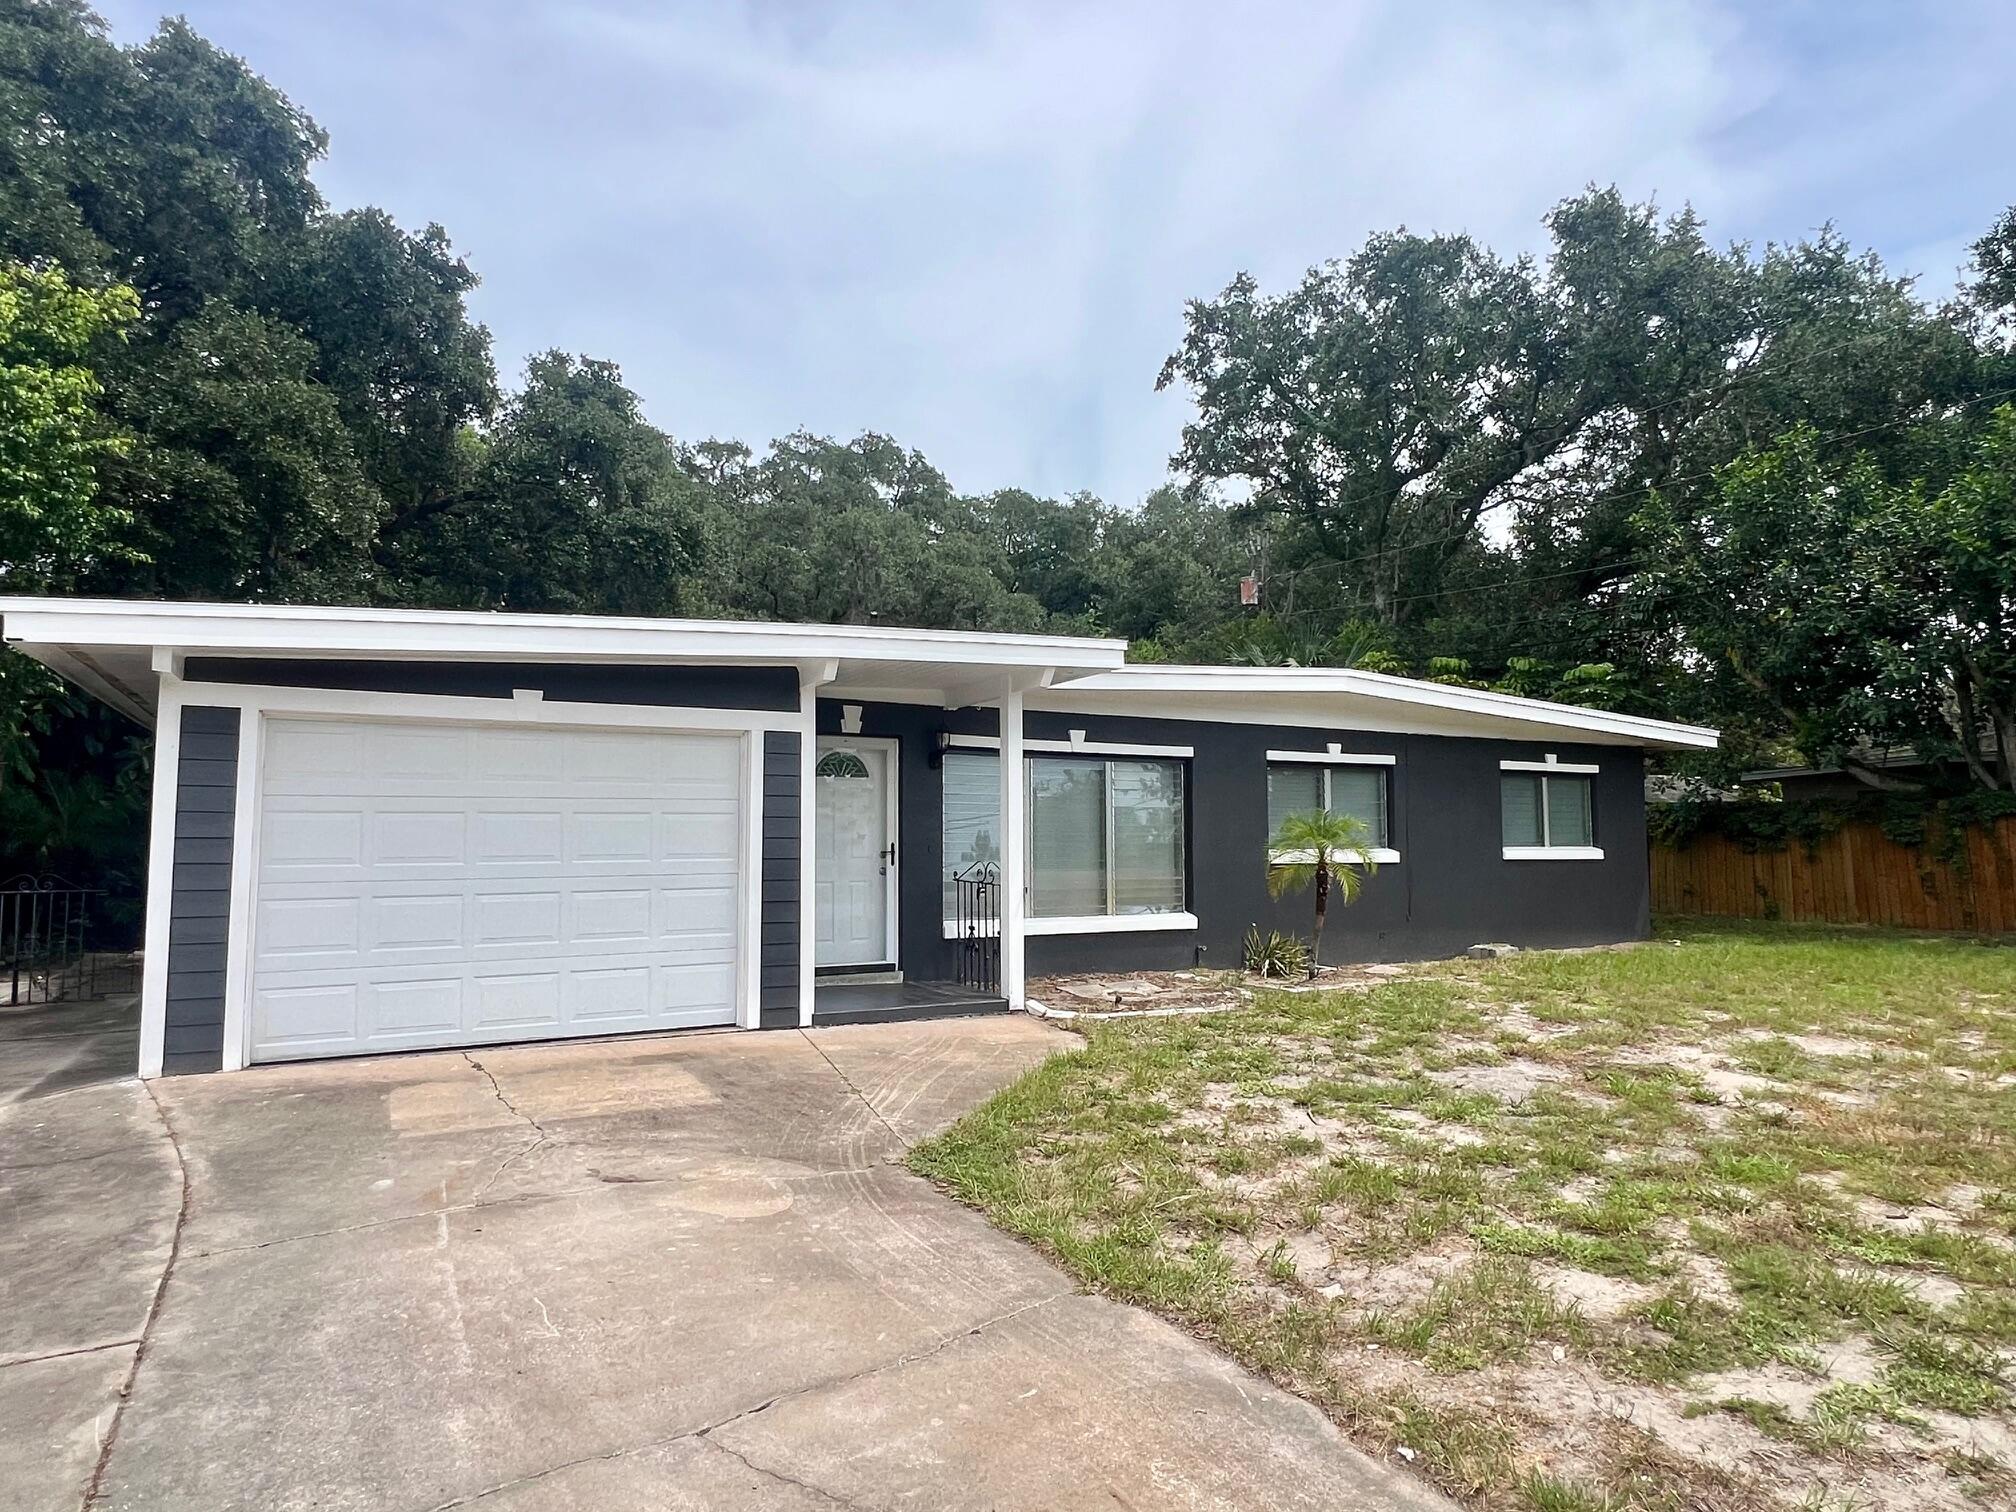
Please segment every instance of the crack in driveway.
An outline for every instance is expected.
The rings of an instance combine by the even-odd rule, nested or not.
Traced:
[[[847,1089],[900,1145],[906,1152],[913,1147],[913,1142],[906,1138],[895,1128],[875,1105],[847,1075],[806,1029],[800,1028],[798,1032],[828,1066]]]
[[[141,1341],[137,1336],[54,1350],[36,1354],[12,1356],[0,1360],[0,1370],[82,1356],[135,1345]]]
[[[166,1261],[153,1291],[126,1377],[121,1387],[81,1504],[83,1512],[88,1512],[102,1497],[104,1481],[137,1380],[146,1358],[170,1282],[179,1259],[191,1203],[191,1182],[188,1165],[175,1126],[151,1083],[141,1084],[154,1108],[175,1158],[180,1186],[180,1197]]]
[[[890,1359],[778,1393],[753,1406],[706,1425],[607,1452],[583,1456],[527,1473],[476,1492],[433,1505],[426,1512],[452,1512],[515,1488],[585,1465],[617,1460],[688,1441],[701,1442],[726,1453],[757,1472],[815,1493],[843,1507],[857,1507],[861,1505],[826,1489],[759,1464],[714,1437],[722,1431],[760,1415],[785,1402],[836,1389],[930,1359],[952,1345],[1076,1294],[1067,1288],[944,1335],[923,1348],[904,1352]]]
[[[774,1481],[806,1491],[837,1507],[860,1510],[863,1504],[808,1482],[756,1462],[743,1452],[702,1434],[699,1440],[718,1452],[726,1454],[753,1472]]]
[[[515,1104],[505,1092],[494,1073],[466,1050],[462,1057],[487,1080],[497,1101],[511,1113],[531,1127],[537,1137],[504,1159],[472,1196],[472,1203],[480,1200],[511,1166],[529,1157],[555,1138],[540,1122]]]

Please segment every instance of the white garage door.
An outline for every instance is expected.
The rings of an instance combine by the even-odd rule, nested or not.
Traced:
[[[252,1060],[270,1060],[731,1023],[735,1018],[740,835],[740,743],[738,737],[362,721],[272,720],[267,726],[258,838],[252,995]]]

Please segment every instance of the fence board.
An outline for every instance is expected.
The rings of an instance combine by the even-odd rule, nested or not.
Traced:
[[[1654,844],[1651,869],[1653,908],[1662,913],[1784,919],[1788,921],[1879,924],[1928,929],[2001,933],[2016,931],[2016,816],[1968,832],[1963,866],[1944,861],[1922,848],[1900,845],[1871,823],[1848,824],[1810,849],[1796,842],[1781,851],[1747,851],[1739,844],[1718,835],[1698,836],[1683,846]]]

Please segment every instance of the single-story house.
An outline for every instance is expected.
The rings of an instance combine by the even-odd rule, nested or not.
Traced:
[[[235,1069],[262,1062],[700,1026],[791,1027],[878,1014],[1021,1007],[1032,974],[1237,966],[1248,926],[1308,931],[1308,896],[1269,897],[1267,836],[1280,815],[1327,806],[1365,819],[1379,869],[1324,939],[1333,959],[1433,958],[1484,940],[1559,947],[1637,939],[1649,931],[1643,751],[1713,747],[1713,730],[1351,670],[1128,665],[1122,640],[851,626],[345,608],[0,598],[5,641],[156,731],[139,1071],[145,1076]]]

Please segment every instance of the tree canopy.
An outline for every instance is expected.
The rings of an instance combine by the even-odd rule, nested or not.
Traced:
[[[1832,229],[1782,246],[1717,245],[1702,221],[1591,186],[1547,214],[1545,255],[1505,258],[1467,235],[1385,231],[1277,293],[1244,274],[1191,305],[1160,380],[1195,400],[1165,485],[1141,501],[964,491],[893,437],[680,438],[677,415],[650,417],[611,359],[549,351],[502,379],[467,300],[478,278],[440,225],[407,230],[380,209],[330,210],[313,181],[328,138],[282,91],[177,19],[125,47],[80,0],[6,0],[0,7],[0,583],[13,591],[763,617],[1125,635],[1141,659],[1346,665],[1696,719],[1731,731],[1724,768],[1770,756],[1851,761],[1867,747],[1908,742],[1944,763],[1945,781],[2010,787],[2011,461],[2016,369],[2016,208],[1994,221],[1976,247],[1974,284],[1937,302]],[[122,749],[118,724],[0,655],[15,766],[54,813],[53,754]]]

